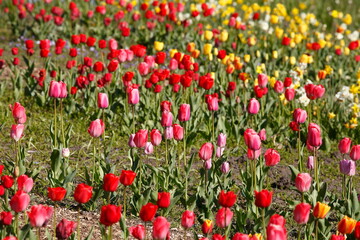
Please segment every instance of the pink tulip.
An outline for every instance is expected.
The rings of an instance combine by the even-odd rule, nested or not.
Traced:
[[[105,129],[105,126],[102,120],[101,119],[97,119],[93,121],[90,124],[89,129],[88,127],[88,132],[90,135],[91,136],[97,138],[95,137],[100,137],[103,133]]]
[[[261,147],[261,143],[260,136],[252,129],[247,129],[244,134],[244,137],[245,143],[251,150],[255,150],[255,151],[260,149]]]
[[[218,104],[219,98],[218,100],[218,96],[216,93],[212,95],[206,95],[205,98],[206,96],[206,101],[208,108],[209,111],[217,111],[219,108]]]
[[[125,50],[127,54],[127,61],[129,61],[129,62],[133,60],[134,56],[134,52],[133,51],[129,49],[125,49]]]
[[[207,170],[211,169],[212,165],[212,160],[210,159],[203,162],[204,169],[205,168]]]
[[[139,240],[141,240],[145,239],[145,226],[141,225],[135,225],[137,226],[133,226],[129,228],[129,231],[131,235],[135,238]]]
[[[190,105],[188,104],[181,104],[178,112],[178,119],[180,122],[189,121],[190,117]]]
[[[287,101],[292,101],[295,97],[295,89],[291,88],[287,88],[285,91],[285,97]]]
[[[228,173],[230,169],[230,166],[228,162],[223,162],[221,166],[221,172],[224,174]]]
[[[176,59],[171,59],[169,63],[169,69],[172,70],[176,70],[178,67],[178,63]]]
[[[266,141],[266,130],[265,129],[261,129],[259,133],[258,134],[260,138],[261,141]]]
[[[295,208],[293,214],[294,212],[294,220],[299,224],[305,224],[308,222],[311,208],[312,208],[310,204],[306,203],[299,203]]]
[[[178,141],[182,140],[184,136],[184,130],[182,126],[178,124],[173,124],[173,129],[174,139]]]
[[[316,124],[314,123],[310,123],[308,127],[308,133],[307,140],[310,146],[314,147],[318,147],[322,144],[321,131],[320,127]]]
[[[154,149],[154,148],[151,142],[146,142],[145,147],[145,154],[148,155],[153,153]]]
[[[17,178],[18,190],[21,190],[27,193],[28,193],[32,190],[33,186],[33,179],[29,177],[26,175],[22,175]]]
[[[141,76],[147,75],[149,72],[149,68],[150,68],[148,64],[149,63],[143,62],[141,62],[138,66],[138,70]]]
[[[10,202],[10,206],[13,211],[17,213],[25,210],[29,204],[30,200],[30,196],[26,193],[25,192],[20,190],[21,191],[17,191],[15,195],[11,198]]]
[[[250,100],[248,104],[247,109],[247,110],[249,114],[257,114],[259,112],[260,108],[260,104],[257,99],[253,98],[251,99]]]
[[[343,174],[350,176],[354,176],[355,174],[356,166],[355,161],[351,160],[348,160],[344,159],[340,161],[340,172]]]
[[[305,192],[309,191],[309,190],[311,186],[312,179],[310,175],[311,174],[305,173],[300,173],[296,176],[295,181],[295,185],[297,189],[301,192]]]
[[[345,138],[341,139],[338,145],[338,150],[339,148],[340,153],[345,154],[349,152],[350,151],[351,143],[352,142],[350,138]]]
[[[258,74],[258,82],[259,86],[263,88],[266,87],[267,83],[268,83],[268,79],[267,75],[263,74]]]
[[[216,150],[216,157],[219,158],[223,155],[225,148],[223,147],[217,147]]]
[[[287,240],[287,234],[286,229],[282,226],[273,224],[269,224],[267,227],[266,232],[267,236],[267,240]]]
[[[155,66],[155,58],[152,56],[145,56],[144,61],[145,62],[147,63],[149,68],[154,68]]]
[[[98,107],[104,109],[104,108],[108,108],[109,104],[109,102],[108,97],[106,93],[98,93],[98,100],[97,98]]]
[[[126,50],[122,49],[119,50],[119,56],[118,54],[117,60],[121,63],[125,62],[127,59],[127,54]]]
[[[212,144],[212,143],[207,142],[209,143],[204,143],[201,147],[198,154],[199,154],[200,159],[202,159],[204,161],[210,160],[212,157],[212,153],[213,155],[214,148]]]
[[[128,97],[128,103],[130,104],[134,104],[132,105],[138,104],[140,99],[138,87],[134,84],[133,85],[128,87],[127,89]]]
[[[220,147],[225,147],[226,145],[226,135],[222,133],[221,132],[218,136],[217,141],[217,146]]]
[[[53,80],[50,82],[49,95],[50,97],[57,98],[66,98],[67,96],[67,88],[66,83],[59,81],[61,82],[58,82]]]
[[[153,223],[153,230],[152,235],[153,239],[160,240],[164,240],[166,239],[168,234],[169,234],[170,228],[170,224],[167,220],[167,219],[161,216],[160,216],[156,218]]]
[[[307,118],[307,114],[306,110],[300,109],[302,108],[298,108],[294,110],[293,115],[293,119],[296,123],[301,124],[305,122]]]
[[[44,206],[40,204],[31,207],[30,212],[27,212],[30,222],[31,226],[34,227],[40,228],[41,227],[46,227],[47,224],[50,220],[53,213],[53,208],[49,206]]]
[[[173,139],[174,135],[173,131],[173,127],[171,125],[170,127],[166,127],[165,130],[164,135],[165,139]]]
[[[350,154],[351,159],[355,161],[359,160],[360,158],[360,145],[356,145],[352,146]]]
[[[162,139],[162,135],[160,131],[156,129],[153,129],[150,134],[150,136],[151,142],[153,146],[157,146],[161,143]]]
[[[216,221],[216,225],[221,228],[224,228],[228,226],[231,222],[233,216],[233,212],[228,208],[222,207],[224,208],[219,209],[215,217]]]
[[[162,112],[161,125],[164,127],[168,127],[172,125],[173,117],[172,113],[168,111],[164,111]]]
[[[23,124],[25,123],[27,118],[26,115],[26,111],[24,107],[18,102],[17,102],[13,105],[14,106],[10,105],[10,110],[11,108],[12,114],[14,119],[17,124]]]
[[[13,124],[11,129],[10,136],[13,139],[17,142],[18,141],[23,137],[23,133],[24,129],[25,126],[22,124]]]
[[[135,145],[134,140],[135,134],[131,134],[129,137],[128,146],[133,148],[136,147],[136,143]]]
[[[184,227],[186,229],[191,228],[195,223],[195,217],[196,217],[194,212],[187,210],[183,212],[181,219],[181,223],[182,227]]]
[[[59,239],[68,239],[74,232],[77,226],[77,223],[72,221],[69,221],[65,219],[62,219],[58,224],[56,227],[56,237]]]
[[[247,150],[247,156],[249,160],[253,160],[258,159],[261,154],[261,149],[257,150],[253,150],[249,148]]]
[[[276,81],[274,87],[275,92],[278,93],[282,93],[284,90],[284,85],[282,81]]]
[[[135,134],[134,138],[134,142],[136,146],[136,147],[140,148],[145,147],[146,143],[148,139],[148,130],[141,129]]]
[[[314,157],[313,156],[309,156],[307,162],[307,168],[311,170],[314,169]]]

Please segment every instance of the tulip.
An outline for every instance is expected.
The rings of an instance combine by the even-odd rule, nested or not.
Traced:
[[[223,162],[221,166],[221,172],[224,174],[228,173],[230,169],[230,166],[228,162]]]
[[[11,225],[13,216],[11,212],[6,212],[4,211],[0,213],[0,224],[6,226]]]
[[[272,192],[265,189],[266,190],[261,190],[260,192],[254,191],[255,193],[255,205],[260,208],[265,208],[269,207],[272,201]]]
[[[17,102],[13,105],[14,106],[10,105],[10,110],[11,108],[12,114],[14,119],[17,124],[23,124],[25,123],[27,118],[26,115],[26,111],[24,107],[18,102]]]
[[[1,181],[3,186],[8,189],[12,187],[14,182],[14,178],[10,175],[3,175],[5,176],[1,176]]]
[[[247,109],[247,110],[249,114],[257,114],[259,112],[260,108],[260,104],[257,99],[253,98],[251,99],[250,100],[248,104]]]
[[[91,198],[93,193],[92,191],[93,189],[92,187],[87,185],[83,183],[80,184],[79,183],[75,189],[74,193],[74,197],[75,201],[76,201],[81,204],[87,203]]]
[[[295,181],[295,185],[297,189],[301,192],[305,192],[309,191],[309,190],[311,186],[312,179],[310,175],[311,174],[305,173],[300,173],[296,176]]]
[[[166,127],[165,130],[165,134],[164,132],[165,138],[166,139],[172,139],[173,137],[173,133],[174,135],[173,131],[173,127],[171,125],[170,127]]]
[[[203,234],[207,235],[211,233],[213,228],[213,224],[211,220],[207,219],[205,219],[201,227],[202,231]]]
[[[160,105],[161,107],[161,112],[166,111],[171,111],[171,107],[172,103],[168,101],[162,101]]]
[[[138,70],[141,76],[147,75],[149,72],[150,67],[149,66],[146,62],[141,62],[138,66]]]
[[[339,232],[345,235],[346,234],[350,234],[354,231],[356,224],[356,220],[353,219],[348,217],[349,216],[344,216],[338,224],[338,228],[337,228]]]
[[[144,149],[145,149],[145,154],[148,155],[153,153],[154,152],[154,148],[151,142],[146,142]]]
[[[178,141],[182,140],[184,136],[184,130],[182,126],[178,124],[173,124],[173,131],[174,139]]]
[[[17,191],[15,195],[11,198],[10,202],[10,206],[13,211],[17,213],[25,210],[29,204],[30,200],[30,196],[26,193],[20,190],[21,191]]]
[[[218,197],[219,201],[219,204],[223,207],[228,208],[232,207],[235,203],[236,201],[236,197],[237,197],[235,193],[231,191],[227,192],[225,192],[222,190],[219,195]]]
[[[50,82],[49,93],[49,97],[58,98],[66,98],[67,94],[67,90],[66,83],[59,81],[61,82],[58,82],[53,80]]]
[[[204,143],[200,149],[198,154],[199,154],[200,159],[204,161],[210,160],[212,156],[214,149],[213,145],[211,144],[213,143]]]
[[[316,124],[314,123],[310,123],[308,127],[308,131],[307,142],[308,142],[310,146],[314,147],[318,147],[322,144],[321,131],[320,127]]]
[[[345,236],[339,235],[335,235],[334,233],[332,236],[331,234],[330,240],[346,240]]]
[[[307,118],[307,114],[306,110],[300,109],[302,108],[298,108],[294,110],[293,115],[293,119],[296,123],[301,124],[305,122]]]
[[[307,164],[307,168],[311,170],[314,169],[314,157],[313,156],[309,156],[308,159]]]
[[[56,227],[56,237],[60,240],[64,240],[69,238],[74,232],[77,226],[77,223],[72,221],[69,221],[65,219],[62,219],[58,224]]]
[[[160,131],[156,129],[153,129],[150,134],[150,136],[151,142],[153,146],[156,146],[160,145],[162,139],[162,135]]]
[[[136,147],[136,143],[135,145],[134,140],[135,134],[131,134],[129,137],[128,146],[132,148]]]
[[[273,224],[269,224],[266,230],[267,240],[285,240],[287,239],[287,235],[286,230],[283,226]]]
[[[225,240],[226,239],[225,236],[223,236],[219,234],[215,234],[212,236],[212,240]]]
[[[23,137],[23,133],[24,129],[25,126],[22,124],[13,124],[11,128],[10,137],[16,141],[17,142]]]
[[[330,210],[331,209],[328,205],[323,203],[317,202],[317,204],[315,206],[313,210],[313,214],[315,218],[321,219],[325,218],[327,214]]]
[[[98,97],[97,101],[98,107],[104,109],[104,108],[108,108],[109,104],[109,102],[108,97],[106,93],[98,93]]]
[[[212,95],[206,95],[206,101],[208,108],[209,111],[217,111],[219,109],[218,102],[219,100],[217,95],[216,93]]]
[[[285,91],[285,97],[287,101],[292,101],[295,97],[295,89],[291,88],[287,88]]]
[[[349,152],[350,151],[351,143],[352,142],[350,138],[345,138],[341,139],[338,145],[338,150],[339,148],[340,153],[345,154]]]
[[[267,149],[264,155],[265,161],[265,165],[268,166],[274,166],[278,164],[280,160],[280,155],[276,150],[269,148],[271,149]]]
[[[120,183],[124,185],[124,186],[128,186],[132,185],[133,182],[136,176],[136,173],[130,170],[122,170],[120,177]]]
[[[284,89],[284,85],[282,81],[276,81],[274,87],[274,91],[277,93],[282,93]]]
[[[48,197],[53,201],[61,201],[63,200],[65,196],[67,191],[66,190],[66,189],[62,187],[59,187],[51,188],[49,186],[48,191]]]
[[[102,206],[101,210],[100,219],[100,223],[106,226],[110,226],[120,221],[121,215],[121,206],[117,206],[109,204],[109,205]]]
[[[31,178],[26,175],[22,175],[17,178],[18,188],[18,190],[21,190],[27,193],[28,193],[32,190],[33,186],[34,183],[32,178]]]
[[[88,134],[89,132],[90,136],[95,137],[93,138],[100,137],[102,135],[105,129],[105,126],[102,120],[100,119],[96,119],[90,123],[90,125],[88,129]]]
[[[70,156],[70,152],[69,148],[63,148],[62,151],[62,155],[64,158],[68,158]]]
[[[4,239],[1,240],[19,240],[17,238],[12,236],[7,236],[9,237],[5,237]]]
[[[53,213],[53,207],[48,206],[44,206],[40,204],[41,205],[36,205],[31,207],[30,212],[27,212],[30,222],[31,226],[34,227],[40,228],[41,227],[46,227],[47,224],[50,220]]]
[[[154,217],[157,211],[158,207],[158,206],[151,203],[147,203],[146,205],[142,206],[142,207],[139,214],[142,221],[146,222],[151,221]]]
[[[109,192],[115,192],[117,189],[119,184],[120,178],[114,174],[113,173],[109,173],[104,176],[103,185],[103,190]]]
[[[173,117],[172,113],[168,111],[164,111],[162,112],[161,125],[164,127],[168,127],[172,125]]]
[[[141,225],[135,225],[137,226],[133,226],[129,228],[129,231],[131,235],[135,238],[139,240],[141,240],[145,239],[145,226]]]
[[[181,219],[181,223],[182,227],[184,227],[186,229],[191,228],[195,223],[195,217],[196,217],[194,212],[187,210],[183,212]]]
[[[299,224],[305,224],[308,222],[309,218],[310,211],[311,209],[311,205],[307,203],[301,203],[297,205],[294,210],[294,220]]]
[[[216,218],[216,225],[221,228],[224,228],[228,226],[231,222],[233,216],[233,212],[229,209],[231,208],[224,207],[220,209],[219,210],[216,215],[215,220]]]
[[[225,149],[226,148],[221,147],[217,147],[216,152],[216,157],[219,158],[222,156]]]
[[[261,154],[261,149],[257,150],[251,150],[249,147],[247,150],[247,156],[249,160],[253,160],[258,159]]]
[[[217,141],[217,146],[221,147],[225,147],[226,143],[226,135],[222,133],[221,132],[218,136]]]
[[[138,88],[131,86],[133,87],[128,87],[127,93],[128,95],[128,103],[133,105],[138,104],[140,99],[139,92]]]
[[[266,87],[267,83],[268,83],[268,79],[267,75],[263,74],[258,74],[258,75],[257,77],[259,86],[263,88]]]
[[[355,161],[343,159],[343,160],[340,161],[340,172],[344,174],[344,175],[353,176],[355,175],[356,165],[355,166]]]
[[[247,129],[244,134],[244,137],[245,143],[248,147],[250,149],[256,151],[256,150],[260,150],[261,146],[261,142],[260,137],[253,129]]]
[[[231,240],[250,240],[249,235],[240,233],[236,233]]]
[[[167,219],[161,216],[160,216],[156,218],[153,223],[153,230],[152,235],[153,239],[158,240],[166,240],[170,230],[170,224],[167,220]]]
[[[359,160],[360,158],[360,145],[356,145],[352,146],[350,154],[351,159],[355,161]]]
[[[203,164],[205,169],[207,170],[211,169],[212,165],[212,160],[210,159],[203,162]],[[206,185],[207,187],[207,184]]]
[[[181,104],[179,108],[178,115],[178,120],[181,122],[189,121],[190,117],[190,105],[188,104]]]
[[[258,134],[260,138],[261,141],[266,141],[266,130],[265,129],[261,129],[259,133]]]
[[[169,192],[160,192],[159,191],[158,196],[157,204],[159,208],[167,208],[169,207],[171,202],[170,203],[171,196]]]
[[[360,238],[360,222],[357,222],[354,230],[354,235],[357,240],[359,240]]]
[[[140,148],[144,147],[147,141],[148,137],[148,130],[140,129],[135,135],[134,140],[134,144],[135,142],[136,147]]]

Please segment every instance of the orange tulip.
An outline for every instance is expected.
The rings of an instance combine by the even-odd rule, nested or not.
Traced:
[[[338,231],[343,234],[351,234],[355,228],[356,224],[357,221],[353,219],[348,217],[349,216],[344,216],[340,222],[338,224]]]
[[[328,205],[323,203],[317,202],[316,206],[314,207],[313,212],[314,217],[321,219],[325,218],[327,214],[330,210],[331,209]]]

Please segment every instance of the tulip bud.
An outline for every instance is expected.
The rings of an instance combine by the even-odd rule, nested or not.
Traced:
[[[314,169],[314,157],[313,156],[309,156],[307,162],[307,168],[311,170]]]
[[[70,152],[69,148],[63,148],[62,151],[62,155],[64,158],[68,158],[70,156]]]
[[[349,152],[350,151],[351,143],[352,142],[350,138],[345,138],[341,139],[338,145],[338,150],[339,148],[340,153],[345,154]]]
[[[226,143],[226,135],[222,133],[221,132],[218,136],[217,141],[217,146],[220,147],[225,147]]]
[[[299,224],[305,224],[308,222],[311,208],[311,205],[307,203],[301,203],[297,205],[294,210],[294,220]]]
[[[145,154],[147,155],[152,154],[154,150],[153,146],[151,142],[146,142],[145,147]]]
[[[260,108],[260,104],[257,99],[253,98],[252,99],[251,98],[247,107],[247,110],[249,114],[257,114],[259,112]]]
[[[360,159],[360,145],[354,145],[351,149],[350,156],[352,160],[356,161]]]
[[[228,162],[223,162],[221,166],[221,172],[224,174],[228,173],[230,169],[230,166]]]
[[[295,185],[297,189],[301,192],[306,192],[310,189],[311,185],[312,178],[311,177],[308,173],[299,173],[295,179]]]
[[[355,161],[343,159],[343,160],[340,161],[340,172],[343,174],[350,176],[354,176],[355,174],[356,166]]]
[[[173,127],[171,126],[165,128],[165,134],[164,132],[165,136],[165,139],[173,139]]]

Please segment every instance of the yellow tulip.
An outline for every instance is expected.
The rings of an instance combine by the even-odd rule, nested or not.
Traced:
[[[206,43],[208,44],[204,44],[203,51],[204,55],[210,55],[212,50],[212,44]]]
[[[211,40],[213,37],[213,32],[212,31],[206,30],[204,33],[204,38],[207,40]]]
[[[164,47],[164,43],[163,42],[155,41],[154,44],[154,49],[157,51],[162,51]]]

